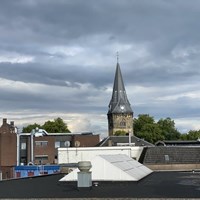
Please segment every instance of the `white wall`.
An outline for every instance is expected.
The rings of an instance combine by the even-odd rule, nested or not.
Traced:
[[[128,156],[137,160],[138,160],[140,156],[143,149],[143,147],[123,146],[118,146],[114,147],[87,147],[67,148],[58,148],[58,164],[75,163],[79,162],[80,161],[90,161],[97,155],[124,154]]]
[[[91,167],[90,171],[92,174],[92,180],[95,181],[138,181],[153,172],[145,166],[133,159],[127,156],[127,155],[118,154],[116,155],[103,155],[95,156],[95,158],[91,160],[92,168]],[[72,172],[68,174],[59,181],[77,181],[78,178],[77,175],[80,170],[77,168],[72,171]]]

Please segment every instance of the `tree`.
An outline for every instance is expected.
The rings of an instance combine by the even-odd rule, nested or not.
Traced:
[[[126,131],[122,130],[119,130],[115,132],[115,135],[118,136],[123,136],[127,134]]]
[[[140,131],[141,131],[144,125],[149,124],[153,124],[155,122],[153,117],[152,117],[147,114],[140,114],[139,116],[138,114],[138,119],[134,119],[134,127],[133,125],[134,133],[136,134]]]
[[[159,140],[177,140],[179,139],[181,134],[178,131],[175,126],[175,122],[170,118],[162,119],[162,118],[156,123],[153,117],[147,114],[141,114],[143,115],[138,115],[138,119],[134,119],[134,133],[135,135],[148,141],[149,142],[154,143],[158,141]]]
[[[23,127],[22,133],[23,132],[27,132],[31,133],[30,132],[37,127],[41,129],[43,129],[47,131],[49,133],[70,133],[70,129],[69,131],[67,124],[62,120],[64,119],[62,119],[58,117],[59,118],[54,119],[54,121],[46,121],[42,126],[38,124],[35,123],[31,125],[26,126],[28,127]]]
[[[180,137],[180,133],[175,127],[175,123],[172,119],[168,117],[169,118],[163,119],[161,118],[157,123],[159,126],[161,130],[161,134],[164,136],[165,140],[178,140]]]
[[[25,133],[30,133],[32,130],[38,128],[36,127],[41,128],[42,128],[42,126],[36,123],[32,124],[31,124],[25,127],[23,127],[22,132]]]
[[[153,117],[148,115],[149,114],[141,114],[143,115],[138,115],[138,119],[134,119],[134,133],[137,137],[142,138],[149,142],[154,143],[158,141],[159,140],[163,140],[164,138],[162,134],[161,130],[159,126],[155,121]]]
[[[52,133],[70,133],[70,131],[67,126],[61,118],[56,118],[58,119],[54,119],[54,121],[49,121],[45,122],[43,126],[42,125],[43,129],[45,129],[47,132]]]
[[[180,140],[188,140],[188,134],[186,133],[180,135]]]
[[[191,130],[186,134],[182,134],[181,137],[182,140],[196,140],[200,138],[200,130]]]
[[[136,136],[139,136],[137,137],[142,138],[149,142],[154,144],[156,142],[159,140],[164,140],[164,136],[161,133],[161,131],[159,127],[156,123],[151,123],[153,124],[148,123],[150,124],[146,124],[142,127],[141,131],[138,132]]]

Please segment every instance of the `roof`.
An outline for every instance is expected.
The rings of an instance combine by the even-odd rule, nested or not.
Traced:
[[[97,199],[108,198],[128,198],[132,199],[135,198],[147,198],[145,199],[154,198],[160,199],[169,198],[185,198],[183,199],[192,198],[199,198],[199,184],[200,186],[199,172],[191,173],[193,172],[155,172],[138,182],[117,182],[113,181],[101,182],[103,181],[98,182],[98,186],[93,185],[91,189],[85,190],[77,190],[77,181],[71,182],[58,182],[65,174],[60,174],[21,179],[5,181],[0,181],[0,198],[14,198],[23,199],[33,198],[37,199],[42,198],[50,199],[67,198],[76,198],[80,199],[89,198]]]
[[[129,136],[108,136],[108,137],[102,140],[97,146],[109,146],[109,143],[112,143],[112,146],[116,146],[121,145],[124,143],[125,145],[126,143],[128,147],[129,145]],[[131,145],[136,146],[154,146],[154,145],[148,142],[143,139],[141,139],[135,136],[131,136]]]
[[[133,112],[131,108],[130,104],[127,97],[125,89],[123,80],[119,63],[117,63],[115,77],[114,81],[112,97],[110,102],[109,105],[109,109],[108,114],[115,113],[129,113],[133,114]]]
[[[68,132],[64,133],[51,133],[45,132],[48,134],[40,135],[41,136],[91,136],[100,135],[98,134],[94,134],[91,132],[74,132],[66,133]],[[24,132],[20,133],[20,136],[29,136],[33,133],[22,133]]]
[[[197,140],[168,140],[160,141],[156,142],[156,144],[154,145],[159,146],[200,146],[200,141],[199,139]]]
[[[157,146],[153,147],[147,147],[143,162],[145,164],[197,164],[199,163],[200,147],[198,146]]]
[[[99,155],[95,157],[95,158],[91,160],[92,166],[91,170],[92,174],[92,180],[99,181],[99,180],[104,181],[137,181],[152,173],[152,170],[151,170],[135,160],[126,155],[120,154],[116,154],[118,155]],[[77,180],[77,173],[80,171],[77,168],[69,174],[60,180],[63,181],[72,181]]]

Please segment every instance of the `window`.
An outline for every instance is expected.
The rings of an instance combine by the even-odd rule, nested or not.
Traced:
[[[46,164],[48,161],[48,155],[35,155],[35,163],[41,165]]]
[[[64,147],[70,147],[70,141],[56,141],[55,144],[55,148]]]
[[[120,123],[120,127],[126,127],[126,121],[124,120],[123,119]]]
[[[21,150],[26,150],[26,144],[27,143],[23,142],[21,144]]]
[[[60,146],[60,141],[56,141],[55,144],[55,148],[59,148]]]
[[[48,155],[35,155],[35,160],[48,160]]]
[[[61,141],[60,143],[60,147],[69,147],[70,146],[70,142],[68,141]]]
[[[21,172],[16,172],[16,178],[20,178],[21,176]]]
[[[165,162],[169,162],[169,155],[164,155],[165,161]]]
[[[48,141],[35,141],[35,145],[38,147],[46,147],[48,143]]]

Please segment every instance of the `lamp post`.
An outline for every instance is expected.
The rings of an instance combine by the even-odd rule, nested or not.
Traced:
[[[128,133],[129,137],[129,146],[131,146],[131,131],[129,129]]]

